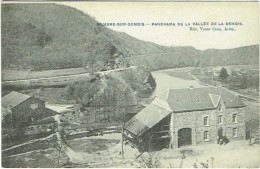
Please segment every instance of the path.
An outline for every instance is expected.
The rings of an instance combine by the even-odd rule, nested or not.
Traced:
[[[46,137],[32,140],[28,141],[28,142],[13,146],[2,150],[3,151],[11,150],[12,149],[22,146],[36,142],[36,141],[45,140],[49,138],[50,138],[55,135],[55,134],[56,133],[52,134]]]
[[[57,141],[61,146],[62,144],[62,152],[63,150],[68,157],[70,161],[70,162],[79,164],[83,164],[86,163],[86,159],[88,159],[88,156],[85,155],[89,155],[88,154],[80,152],[76,152],[70,148],[70,147],[63,143],[63,142],[61,138],[60,131],[61,130],[60,125],[61,121],[60,123],[59,115],[55,115],[57,116],[54,116],[55,120],[57,123],[57,131],[56,133],[57,137]]]
[[[105,78],[103,75],[100,80],[101,82],[104,86],[101,90],[100,88],[100,90],[96,95],[95,94],[93,98],[95,98],[101,96],[104,92],[107,87],[107,83],[105,82]],[[92,99],[91,98],[91,100],[92,100]]]

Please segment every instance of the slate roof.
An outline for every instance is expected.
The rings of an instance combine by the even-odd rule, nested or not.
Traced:
[[[170,89],[157,96],[150,105],[149,105],[137,114],[131,119],[126,123],[125,129],[137,136],[141,135],[150,128],[161,121],[164,118],[172,112],[178,113],[190,111],[207,110],[216,109],[220,100],[222,99],[224,103],[226,108],[233,108],[244,107],[245,105],[239,98],[229,91],[223,88],[219,87],[204,87],[200,88],[196,88],[190,89],[191,88],[177,89]]]
[[[14,91],[6,95],[2,98],[2,107],[3,107],[7,109],[11,109],[15,107],[31,97],[32,96],[30,96],[20,93]]]
[[[194,88],[174,89],[170,89],[168,90],[168,94],[166,99],[173,112],[183,112],[187,111],[206,110],[215,109],[218,104],[220,97],[222,98],[226,108],[231,108],[244,107],[245,105],[239,98],[229,91],[221,87],[204,87],[200,88]]]
[[[160,121],[169,114],[171,113],[171,111],[152,103],[146,107],[137,114],[125,124],[125,128],[132,133],[137,136],[140,135]]]

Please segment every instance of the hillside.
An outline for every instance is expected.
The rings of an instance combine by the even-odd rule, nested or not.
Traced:
[[[258,45],[225,50],[215,49],[211,49],[203,51],[197,50],[192,47],[167,47],[148,42],[141,41],[124,33],[116,32],[104,27],[98,26],[96,21],[90,16],[76,9],[66,6],[54,4],[2,4],[2,65],[3,69],[20,69],[43,70],[82,67],[93,65],[99,69],[114,69],[115,61],[119,56],[123,57],[124,61],[133,65],[145,65],[153,70],[168,68],[192,66],[220,65],[241,64],[258,64],[258,55],[259,49]]]
[[[19,90],[21,92],[31,96],[36,96],[49,103],[62,104],[74,104],[77,102],[73,96],[72,98],[72,94],[68,94],[68,88],[76,85],[81,84],[89,89],[88,87],[92,85],[91,93],[97,94],[97,91],[99,91],[98,97],[102,100],[99,100],[99,104],[106,104],[115,101],[111,98],[115,97],[115,94],[119,95],[127,91],[128,97],[117,96],[121,102],[123,98],[131,99],[127,103],[131,105],[135,104],[138,105],[137,99],[143,99],[150,96],[156,86],[155,80],[153,78],[150,72],[147,68],[143,67],[135,67],[127,69],[120,71],[110,71],[99,73],[94,74],[96,75],[90,75],[83,80],[74,82],[62,87],[57,87],[53,88],[49,87],[45,87],[34,89],[30,88],[30,89]],[[7,89],[2,92],[3,95],[10,93]],[[82,89],[81,88],[80,93],[84,94],[89,93]]]

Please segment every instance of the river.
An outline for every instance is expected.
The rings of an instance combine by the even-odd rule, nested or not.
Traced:
[[[153,93],[152,96],[153,97],[169,89],[176,89],[192,87],[196,88],[199,87],[204,86],[200,84],[199,85],[198,81],[194,80],[188,80],[179,78],[169,75],[165,72],[161,70],[157,71],[151,72],[156,82],[156,88]],[[188,73],[186,72],[185,72],[183,73]]]

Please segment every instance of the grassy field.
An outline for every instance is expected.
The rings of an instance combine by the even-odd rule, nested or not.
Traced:
[[[191,74],[196,76],[201,82],[212,85],[217,85],[217,86],[221,85],[221,80],[216,74],[214,77],[213,72],[216,71],[220,71],[223,67],[227,70],[229,75],[225,81],[225,82],[224,86],[229,89],[236,92],[246,96],[252,97],[258,99],[259,97],[259,69],[258,65],[236,65],[232,66],[219,66],[213,67],[197,68],[192,71]]]
[[[39,78],[55,77],[60,76],[76,75],[77,74],[88,73],[86,72],[88,71],[81,67],[77,68],[64,69],[52,70],[35,71],[25,70],[2,70],[2,81],[15,80],[36,79]]]
[[[112,146],[120,142],[120,138],[119,140],[115,138],[113,139],[92,139],[85,138],[81,139],[75,139],[69,142],[69,146],[75,151],[80,152],[94,153],[98,151],[103,151],[109,149],[111,145]]]
[[[2,157],[2,167],[15,168],[51,168],[58,167],[58,150],[54,148],[48,148],[50,149],[42,150],[37,150],[30,152],[16,155],[9,157]],[[63,151],[61,154],[60,163],[60,167],[68,162],[68,159],[65,153]]]

